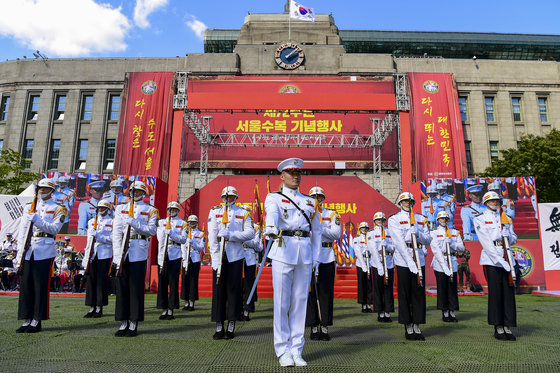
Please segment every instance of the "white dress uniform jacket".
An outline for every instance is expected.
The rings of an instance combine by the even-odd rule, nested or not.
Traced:
[[[174,260],[182,258],[182,252],[181,245],[185,243],[187,239],[187,223],[183,220],[177,217],[172,217],[170,223],[171,226],[169,236],[165,232],[168,218],[160,219],[158,223],[157,233],[158,245],[158,265],[162,266],[164,264],[165,248],[165,240],[168,239],[169,241],[167,249],[167,253],[169,260]]]
[[[25,260],[29,260],[32,253],[35,260],[41,260],[54,258],[57,254],[55,241],[53,237],[36,237],[42,233],[46,233],[55,236],[60,230],[66,218],[68,212],[65,206],[56,203],[52,197],[45,201],[39,198],[37,204],[36,212],[33,218],[33,235],[30,247],[26,255]],[[17,241],[17,251],[16,261],[18,266],[21,263],[25,244],[25,237],[29,224],[24,215],[20,223]],[[29,212],[30,203],[24,207],[24,212]]]
[[[287,196],[299,206],[311,221],[311,226],[302,214],[288,199],[277,193],[269,193],[266,198],[265,202],[266,220],[266,226],[270,226],[277,227],[279,230],[294,231],[300,230],[310,232],[312,237],[282,236],[282,246],[279,246],[279,240],[275,240],[271,247],[268,258],[284,263],[292,265],[296,265],[301,254],[303,264],[312,264],[318,260],[321,243],[321,238],[322,228],[320,223],[318,214],[315,214],[314,199],[299,192],[288,188],[283,188],[283,193]]]
[[[340,238],[341,229],[340,222],[340,218],[336,212],[336,211],[327,208],[323,208],[321,215],[322,225],[322,242],[332,244],[336,240]],[[326,263],[330,263],[335,261],[335,255],[333,247],[323,247],[321,246],[319,250],[318,262],[326,264]]]
[[[95,258],[96,254],[98,259],[107,259],[113,257],[113,240],[112,236],[113,228],[113,219],[108,213],[104,216],[98,215],[97,230],[93,228],[94,219],[90,220],[88,224],[88,242],[95,236],[95,243],[93,249],[93,254],[91,255],[91,259]],[[90,253],[90,245],[87,245],[82,262],[82,267],[86,269],[88,260]]]
[[[505,264],[509,265],[504,257],[504,252],[502,244],[502,231],[500,215],[499,211],[494,211],[487,209],[486,211],[474,219],[474,224],[478,238],[482,246],[482,248],[479,265],[489,265],[503,268],[507,270],[507,266]],[[504,226],[505,230],[509,231],[510,235],[508,239],[511,246],[517,242],[517,236],[514,232],[511,223]]]
[[[355,262],[356,267],[358,267],[364,272],[368,271],[366,258],[364,258],[364,254],[367,250],[366,241],[366,236],[360,232],[359,235],[354,238],[353,243],[353,247],[356,261]],[[372,264],[370,261],[369,265],[372,266]]]
[[[382,230],[380,226],[375,226],[374,229],[368,232],[368,250],[370,254],[371,265],[377,269],[379,275],[383,277],[384,273],[382,251],[383,238],[382,237]],[[393,255],[395,248],[388,230],[385,228],[385,250],[386,254],[385,258],[387,269],[391,269],[394,268],[393,259]]]
[[[446,247],[445,240],[447,236],[447,232],[446,228],[439,225],[436,230],[430,232],[432,237],[431,245],[431,249],[434,255],[431,265],[432,268],[436,271],[445,273],[449,267],[446,254]],[[450,228],[450,253],[453,254],[464,251],[464,245],[460,235],[456,229]],[[457,256],[451,255],[452,272],[457,272]]]
[[[410,213],[402,210],[388,218],[388,229],[391,233],[392,240],[395,246],[394,259],[394,264],[403,267],[409,267],[409,262],[414,262],[412,248],[410,248],[406,245],[411,243],[410,224]],[[431,241],[431,237],[429,231],[426,217],[420,214],[415,213],[414,215],[418,229],[417,241],[418,245],[429,245]],[[425,257],[427,254],[427,249],[424,247],[418,250],[420,254],[419,259],[421,267],[425,265]]]
[[[258,253],[263,251],[263,242],[260,230],[258,226],[255,229],[255,236],[250,240],[244,242],[245,262],[247,266],[257,265]]]
[[[227,228],[230,233],[230,238],[226,241],[225,250],[229,262],[233,262],[244,258],[245,256],[243,245],[244,242],[254,237],[254,231],[248,211],[233,204],[227,208],[228,220]],[[218,237],[219,230],[223,227],[222,220],[225,208],[223,205],[213,207],[210,211],[208,221],[208,232],[209,248],[212,261],[212,268],[217,270],[219,264],[220,244]]]
[[[148,236],[147,239],[131,239],[129,244],[128,257],[130,262],[135,262],[147,260],[150,237],[155,235],[157,231],[158,211],[155,207],[142,201],[134,201],[134,217],[131,221],[131,236],[138,235]],[[126,230],[130,203],[122,204],[116,207],[113,223],[113,262],[119,265],[121,261],[122,254],[122,242],[124,234]]]
[[[191,229],[191,237],[192,241],[191,243],[190,258],[192,263],[197,263],[201,261],[201,255],[205,250],[205,242],[204,233],[197,228],[193,228],[195,229]],[[187,256],[188,254],[188,246],[185,242],[185,244],[181,245],[182,253],[183,265],[185,268],[188,264]],[[188,233],[187,238],[188,240]]]
[[[102,198],[108,201],[114,206],[116,206],[122,204],[127,203],[129,198],[122,193],[116,194],[111,190],[108,191],[104,193]]]

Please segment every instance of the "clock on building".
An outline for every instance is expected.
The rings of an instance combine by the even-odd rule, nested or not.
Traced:
[[[291,70],[297,69],[303,62],[305,58],[304,52],[298,44],[288,42],[281,45],[276,49],[275,54],[275,60],[278,66],[282,68],[282,69]]]

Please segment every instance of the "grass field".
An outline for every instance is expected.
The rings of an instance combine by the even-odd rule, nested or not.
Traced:
[[[307,368],[280,368],[274,354],[272,330],[272,300],[266,299],[260,300],[250,322],[239,322],[234,340],[213,341],[214,324],[210,322],[210,298],[197,302],[195,312],[176,311],[177,319],[170,321],[158,321],[159,312],[155,307],[155,295],[149,293],[146,297],[146,321],[140,324],[138,338],[117,338],[112,335],[120,324],[114,321],[114,296],[101,319],[82,319],[87,310],[82,298],[67,298],[51,297],[51,320],[43,322],[43,332],[36,334],[16,334],[15,330],[20,324],[17,320],[17,296],[0,296],[0,365],[2,372],[260,372],[295,370],[299,371],[364,372],[374,371],[391,372],[560,372],[560,298],[535,295],[517,296],[518,328],[513,329],[518,338],[516,342],[498,341],[493,338],[493,328],[486,324],[487,297],[460,297],[461,310],[457,314],[459,322],[454,324],[441,322],[441,312],[435,309],[435,297],[427,297],[427,324],[422,328],[426,341],[405,341],[404,327],[396,323],[384,324],[377,323],[375,314],[361,314],[359,305],[350,300],[335,300],[334,326],[329,329],[333,340],[329,342],[307,340],[302,356],[310,363]]]

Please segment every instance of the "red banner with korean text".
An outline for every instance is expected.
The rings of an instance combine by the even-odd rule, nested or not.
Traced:
[[[258,147],[209,146],[209,168],[275,168],[279,158],[300,157],[312,162],[315,168],[335,168],[335,162],[345,163],[339,168],[356,169],[367,169],[372,167],[373,151],[371,147],[342,148],[338,146],[320,147],[293,147],[272,145],[274,135],[294,135],[314,138],[323,135],[357,135],[372,136],[372,118],[383,119],[387,111],[395,110],[394,84],[391,77],[270,77],[248,76],[244,77],[198,77],[188,81],[188,109],[195,111],[199,117],[210,117],[210,130],[212,134],[247,136],[254,134],[269,136],[271,145]],[[187,127],[183,134],[182,167],[196,168],[200,161],[200,147],[197,139]],[[398,158],[397,133],[395,129],[384,144],[382,150],[383,168],[397,168]]]
[[[170,149],[170,142],[172,127],[172,110],[171,106],[175,82],[175,74],[171,72],[133,72],[126,74],[124,90],[122,96],[122,109],[120,119],[119,133],[115,159],[116,173],[133,175],[137,174],[155,176],[164,181],[168,180]]]
[[[463,132],[458,102],[458,97],[454,75],[446,73],[408,73],[412,102],[412,136],[413,172],[416,180],[432,178],[461,178],[467,176],[467,171]]]

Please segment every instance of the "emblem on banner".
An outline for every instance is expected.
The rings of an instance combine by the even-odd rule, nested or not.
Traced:
[[[288,93],[286,94],[295,93],[300,93],[299,89],[296,86],[288,85],[286,86],[285,86],[280,89],[280,93]]]
[[[423,82],[423,87],[425,91],[431,94],[434,94],[438,92],[439,90],[439,86],[437,82],[430,80]]]
[[[156,82],[149,80],[142,84],[141,89],[142,93],[146,95],[151,95],[156,91],[157,87],[157,86]]]
[[[520,267],[521,271],[521,279],[525,278],[531,274],[534,267],[533,263],[533,259],[531,253],[523,247],[517,246],[512,246],[511,248],[516,260]]]

